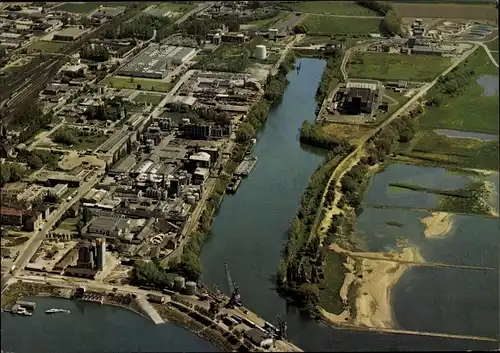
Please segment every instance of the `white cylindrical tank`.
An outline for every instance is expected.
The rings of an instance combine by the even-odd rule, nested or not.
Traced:
[[[257,45],[255,49],[255,56],[258,60],[262,60],[266,59],[267,55],[267,53],[266,46],[262,45]]]
[[[194,193],[195,200],[198,201],[199,201],[200,197],[200,194],[196,192],[197,193]]]
[[[195,196],[193,195],[189,195],[187,198],[187,203],[191,205],[194,205],[196,202]]]
[[[185,286],[185,281],[184,277],[179,276],[174,279],[174,290],[178,292],[182,291],[182,290]]]
[[[185,294],[188,295],[195,295],[196,293],[197,286],[196,282],[189,281],[185,283]]]

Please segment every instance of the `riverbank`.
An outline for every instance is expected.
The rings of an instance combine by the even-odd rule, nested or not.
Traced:
[[[123,308],[159,324],[158,320],[153,320],[152,314],[147,311],[152,308],[161,318],[163,322],[172,323],[184,327],[199,336],[207,340],[224,351],[234,351],[243,346],[252,351],[264,351],[285,352],[289,351],[302,352],[299,348],[288,342],[277,340],[275,346],[267,350],[256,346],[243,336],[244,331],[241,327],[232,329],[224,329],[218,322],[221,317],[208,318],[205,314],[209,311],[201,305],[193,305],[188,296],[186,300],[172,296],[167,298],[164,304],[146,303],[152,307],[147,309],[140,301],[145,299],[130,293],[125,294],[114,292],[109,292],[93,288],[90,283],[86,293],[91,293],[97,297],[102,296],[102,301],[94,300],[103,304]],[[74,295],[68,295],[69,291],[73,294],[77,286],[18,281],[9,285],[2,294],[2,309],[7,310],[18,300],[26,297],[47,296],[64,299],[74,299]],[[241,316],[252,317],[251,321],[262,326],[264,321],[251,312],[237,312]]]

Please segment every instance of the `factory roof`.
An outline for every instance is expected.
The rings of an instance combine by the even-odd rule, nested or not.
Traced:
[[[114,148],[116,144],[120,142],[122,139],[128,135],[128,132],[126,131],[121,130],[113,135],[113,136],[104,143],[99,150],[99,151],[104,152],[108,152]]]
[[[189,157],[190,160],[207,161],[207,162],[210,161],[210,156],[208,153],[204,152],[199,152],[194,154]]]
[[[105,230],[111,230],[117,226],[119,219],[115,218],[111,218],[97,217],[92,220],[90,225],[89,228],[91,227],[100,229]]]
[[[356,88],[365,88],[371,90],[376,90],[378,86],[378,83],[375,81],[358,81],[348,80],[347,84],[346,82],[346,87],[347,89]]]
[[[372,92],[370,89],[366,88],[351,88],[349,91],[348,96],[349,101],[350,100],[355,97],[360,97],[362,103],[366,103],[370,101],[372,97]]]
[[[68,184],[64,184],[60,183],[62,184],[58,184],[53,187],[53,191],[57,193],[58,192],[64,191],[66,188],[67,190]]]
[[[194,173],[195,175],[208,176],[210,172],[209,169],[205,168],[201,168],[200,167],[196,168],[196,169]]]
[[[416,51],[433,52],[441,52],[444,50],[442,49],[437,47],[427,46],[417,46],[417,45],[412,48],[413,53],[414,52]]]
[[[55,35],[62,36],[75,37],[80,35],[85,32],[85,31],[76,27],[68,27],[57,32]]]
[[[245,332],[245,336],[247,337],[255,343],[259,344],[269,338],[269,336],[261,330],[254,328],[251,329]]]
[[[119,161],[111,171],[113,172],[122,173],[129,172],[136,163],[136,158],[132,155],[127,155],[123,160]]]

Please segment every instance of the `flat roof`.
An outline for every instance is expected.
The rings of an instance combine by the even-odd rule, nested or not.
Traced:
[[[75,27],[70,27],[61,30],[55,33],[55,35],[64,36],[74,37],[82,34],[86,31]]]

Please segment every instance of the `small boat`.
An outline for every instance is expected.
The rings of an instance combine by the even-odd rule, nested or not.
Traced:
[[[17,310],[15,313],[16,314],[24,316],[32,316],[32,313],[26,310],[26,309],[22,307],[18,309]]]
[[[46,314],[59,313],[70,313],[70,310],[54,308],[50,309],[49,309],[45,311]]]

